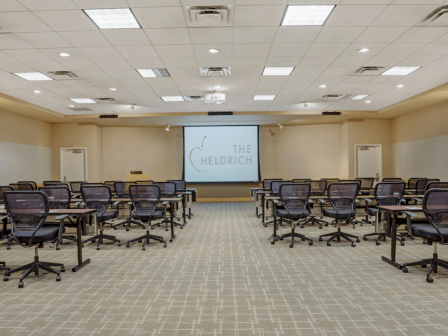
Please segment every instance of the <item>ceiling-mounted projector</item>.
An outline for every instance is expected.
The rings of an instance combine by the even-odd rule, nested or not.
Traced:
[[[226,101],[225,98],[225,94],[220,93],[215,91],[215,92],[208,94],[205,95],[204,99],[205,103],[223,103]]]

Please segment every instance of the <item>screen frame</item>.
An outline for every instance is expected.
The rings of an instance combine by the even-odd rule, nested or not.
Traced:
[[[231,184],[240,183],[261,183],[260,155],[259,136],[259,125],[201,125],[199,126],[182,126],[183,138],[183,162],[182,179],[186,181],[186,183],[203,184],[226,184],[233,183]],[[185,128],[191,128],[194,127],[257,127],[257,144],[258,166],[258,181],[221,181],[199,182],[190,182],[185,180]]]

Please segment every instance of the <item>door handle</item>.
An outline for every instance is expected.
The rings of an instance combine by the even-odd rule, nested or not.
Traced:
[[[376,177],[375,178],[376,182],[379,182],[379,173],[376,173]]]

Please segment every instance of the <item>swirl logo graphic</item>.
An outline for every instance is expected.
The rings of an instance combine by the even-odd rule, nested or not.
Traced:
[[[192,157],[194,151],[198,149],[200,151],[204,151],[204,143],[207,136],[204,136],[201,147],[194,147],[190,152],[190,162],[194,169],[199,172],[206,172],[209,170],[203,170],[196,168],[196,167],[193,162]]]

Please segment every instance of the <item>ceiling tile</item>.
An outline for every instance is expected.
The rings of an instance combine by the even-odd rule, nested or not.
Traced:
[[[302,58],[303,57],[268,57],[266,61],[265,67],[266,66],[275,67],[279,66],[284,66],[288,67],[292,66],[294,67],[298,65]]]
[[[427,45],[427,43],[392,43],[387,47],[377,54],[379,56],[404,56],[411,55],[421,49]]]
[[[278,44],[280,43],[275,43],[274,45],[273,43],[271,50],[269,54],[270,57],[276,57],[287,56],[292,57],[303,56],[311,46],[311,43],[307,43],[289,44],[284,43]]]
[[[80,8],[85,9],[89,9],[110,8],[126,8],[130,7],[126,0],[70,0],[72,1]],[[54,0],[57,1],[59,0]]]
[[[234,43],[250,43],[248,44],[255,43],[272,43],[276,34],[278,27],[234,27]]]
[[[241,67],[260,66],[265,66],[266,61],[267,57],[233,57],[231,62],[231,66],[234,67]]]
[[[31,11],[52,10],[74,9],[78,9],[76,5],[71,1],[73,0],[19,0],[21,4]]]
[[[195,57],[195,53],[191,44],[189,45],[157,45],[154,47],[159,57],[163,58],[165,57],[169,58],[170,57]]]
[[[231,56],[232,54],[232,44],[194,44],[193,46],[196,57],[220,57]],[[213,48],[219,50],[219,53],[213,54],[208,51],[208,50]]]
[[[150,0],[152,1],[144,0],[127,0],[130,6],[135,7],[147,7],[168,6],[181,6],[181,4],[180,0]]]
[[[385,5],[372,5],[365,4],[361,5],[339,5],[335,8],[325,24],[327,26],[364,26],[368,26],[388,7]]]
[[[363,27],[326,27],[324,26],[317,37],[315,42],[322,43],[329,42],[334,43],[341,42],[350,43],[356,40],[356,38],[367,28]]]
[[[328,66],[338,57],[334,56],[304,56],[298,65],[302,67],[306,66],[310,66],[314,67],[319,66]]]
[[[139,69],[158,68],[164,68],[165,66],[161,59],[159,58],[150,59],[146,58],[142,58],[144,59],[129,59],[127,60],[130,65],[135,69]]]
[[[294,43],[313,42],[319,34],[323,27],[321,26],[280,26],[277,33],[275,37],[275,43]]]
[[[197,61],[197,65],[200,67],[230,67],[231,65],[231,57],[207,57],[199,58],[198,56]]]
[[[239,68],[235,67],[233,68],[232,69],[232,78],[235,77],[257,76],[259,76],[262,74],[263,68],[263,67],[250,67]]]
[[[187,28],[170,28],[168,29],[145,29],[145,31],[152,44],[156,45],[161,44],[190,44],[191,42],[190,36],[189,32]]]
[[[157,58],[159,57],[153,46],[117,46],[116,48],[121,54],[121,55],[127,59],[131,59],[152,58]]]
[[[233,44],[233,49],[232,53],[235,58],[235,56],[246,57],[262,57],[266,56],[267,57],[269,53],[271,48],[271,44]]]
[[[36,15],[38,17],[50,27],[54,30],[59,32],[66,31],[79,31],[96,30],[98,29],[95,24],[91,21],[83,11],[79,10],[57,10],[53,11],[38,11],[34,12]]]
[[[311,45],[306,54],[307,57],[312,56],[338,56],[347,49],[347,47],[351,44],[347,43],[315,43]]]
[[[81,80],[59,80],[60,83],[72,88],[79,87],[89,87],[93,85],[89,82],[85,80],[79,79]]]
[[[175,85],[173,78],[169,77],[157,77],[155,78],[143,78],[146,84],[149,85]]]
[[[325,71],[326,67],[327,66],[297,66],[293,71],[291,75],[294,76],[302,76],[315,75],[319,75],[323,73]]]
[[[60,32],[59,34],[68,42],[75,47],[103,47],[111,45],[107,39],[98,31],[76,31],[74,32]]]
[[[2,52],[0,52],[0,63],[17,62],[18,60]]]
[[[66,61],[62,60],[58,62],[71,71],[72,71],[76,72],[80,70],[84,71],[95,70],[100,70],[98,66],[91,61],[90,60],[70,61]]]
[[[198,67],[197,62],[195,58],[164,58],[163,61],[167,69],[168,68],[189,68]],[[171,70],[170,73],[171,75]]]
[[[202,85],[202,78],[200,77],[177,77],[172,79],[178,85]]]
[[[67,60],[67,59],[68,58],[59,56],[60,51],[61,52],[66,52],[70,54],[69,60],[72,61],[87,60],[87,57],[78,50],[79,49],[73,48],[53,48],[55,49],[47,48],[43,48],[38,50],[40,51],[48,56],[54,60],[58,61],[62,61]]]
[[[342,55],[337,58],[331,65],[333,67],[338,67],[357,66],[361,66],[371,59],[373,57],[369,56],[363,56],[358,54],[357,56],[350,56]]]
[[[421,5],[390,5],[384,10],[372,24],[372,26],[381,26],[385,27],[402,26],[413,26],[419,23],[423,19],[424,15],[428,15],[438,7],[434,5],[423,6]]]
[[[236,6],[235,11],[234,26],[273,26],[278,27],[282,20],[285,10],[285,5],[269,5],[267,6],[258,4],[255,6]]]
[[[379,43],[392,42],[400,36],[404,34],[410,28],[406,27],[368,27],[356,40],[356,42],[371,43]]]
[[[406,42],[410,43],[425,42],[431,42],[439,38],[444,34],[448,33],[448,27],[412,27],[397,39],[396,42]],[[448,42],[448,40],[444,41],[437,41],[440,42]],[[448,39],[448,35],[447,36]]]
[[[190,35],[191,37],[192,43],[197,44],[216,43],[221,44],[232,43],[233,28],[227,27],[222,27],[220,28],[189,28]]]
[[[169,28],[186,27],[186,23],[184,17],[183,11],[181,7],[153,7],[151,8],[133,8],[133,12],[140,24],[144,28]]]
[[[444,56],[448,54],[448,44],[446,43],[437,43],[433,42],[420,49],[419,51],[415,52],[415,55],[424,56],[432,56],[436,55],[440,56]]]
[[[134,78],[139,79],[142,77],[133,69],[129,70],[107,69],[108,70],[104,70],[109,76],[115,79],[129,78],[133,79]]]
[[[340,75],[348,76],[354,73],[358,68],[358,66],[334,66],[337,61],[337,59],[333,64],[333,65],[327,68],[322,74],[324,76],[342,76]]]
[[[118,51],[115,48],[111,47],[82,47],[77,49],[82,52],[85,56],[92,60],[111,59],[122,59],[122,57]],[[132,47],[117,47],[120,48],[134,48]],[[130,56],[135,56],[130,51],[128,52],[132,55]],[[119,51],[123,53],[122,49]],[[141,57],[134,57],[137,58],[143,58]],[[144,48],[149,48],[147,47],[141,47]],[[127,57],[128,55],[124,56]]]
[[[402,56],[375,56],[370,59],[370,60],[366,62],[363,66],[377,66],[390,67],[395,65],[406,57]]]
[[[120,78],[116,77],[115,79],[117,83],[124,86],[129,85],[145,85],[146,83],[143,78],[136,78],[138,77],[133,78],[127,77],[129,78]],[[122,74],[117,73],[114,75],[123,76],[123,74]]]
[[[55,32],[44,32],[42,33],[17,33],[16,36],[17,36],[31,45],[36,48],[50,48],[67,47],[71,47],[70,43],[69,43],[63,38]]]
[[[0,0],[0,12],[6,12],[15,11],[13,12],[20,11],[25,11],[28,9],[22,5],[16,0]]]
[[[119,60],[101,60],[93,61],[97,66],[104,70],[109,70],[113,69],[120,70],[130,70],[134,71],[135,69],[132,68],[126,60],[122,60],[118,59]]]
[[[59,63],[54,61],[48,61],[46,62],[27,62],[25,63],[29,65],[38,71],[43,72],[57,71],[61,71],[70,70]]]
[[[27,49],[21,49],[17,50],[4,50],[5,53],[14,58],[20,61],[41,61],[39,62],[46,61],[51,61],[51,58],[50,58],[46,55],[38,50],[34,49],[33,50]]]
[[[234,84],[257,84],[262,76],[261,77],[261,73],[259,73],[258,76],[247,76],[233,77],[231,80],[233,85]]]
[[[185,68],[175,68],[167,67],[168,72],[169,72],[171,77],[175,78],[176,77],[200,77],[200,74],[199,69],[196,65],[195,67]]]
[[[7,31],[14,32],[44,32],[51,31],[51,28],[48,26],[32,13],[30,12],[9,12],[5,13],[0,13],[0,19],[2,30]]]
[[[145,46],[152,45],[145,33],[142,29],[105,29],[101,31],[102,35],[114,46]]]

